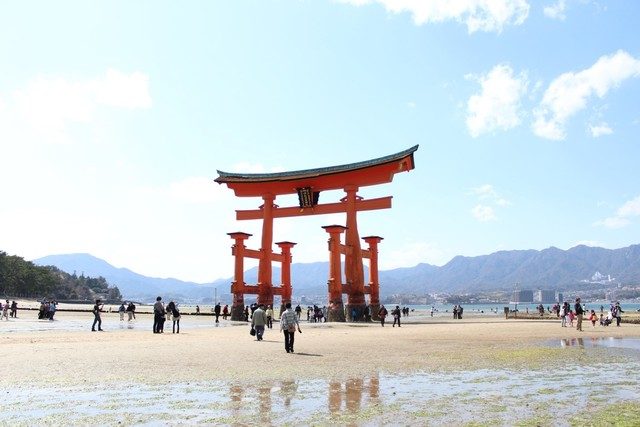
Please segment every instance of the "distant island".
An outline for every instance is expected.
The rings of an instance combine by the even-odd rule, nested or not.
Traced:
[[[0,251],[0,292],[3,297],[26,298],[39,300],[90,301],[100,298],[108,302],[118,302],[122,300],[122,296],[117,286],[111,286],[104,277],[92,277],[67,273],[54,266],[40,266],[15,255],[10,256],[6,252]]]

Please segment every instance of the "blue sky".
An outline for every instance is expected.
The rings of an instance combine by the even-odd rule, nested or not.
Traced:
[[[457,255],[473,256],[514,249],[570,248],[578,244],[616,248],[640,242],[640,60],[640,3],[633,1],[548,0],[443,1],[389,0],[215,1],[9,2],[0,7],[0,249],[30,259],[57,253],[87,252],[146,275],[206,282],[233,274],[228,231],[244,231],[254,234],[246,245],[258,249],[261,223],[254,221],[235,222],[234,209],[256,209],[262,200],[235,198],[230,190],[213,182],[217,171],[266,172],[304,169],[361,161],[394,153],[419,144],[414,172],[397,175],[392,184],[359,190],[364,198],[394,195],[393,209],[359,214],[360,235],[381,235],[380,262],[382,270],[425,262],[440,265]],[[276,220],[274,240],[295,241],[294,262],[327,261],[325,224],[345,223],[342,215]],[[322,193],[321,202],[336,202],[343,193]],[[279,206],[295,205],[295,198],[277,198]]]

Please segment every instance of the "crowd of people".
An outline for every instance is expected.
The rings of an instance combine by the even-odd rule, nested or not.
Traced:
[[[40,304],[38,314],[38,319],[43,320],[48,320],[53,321],[57,308],[58,303],[54,300],[48,301],[43,300]]]
[[[621,314],[624,312],[621,307],[619,302],[612,302],[606,317],[604,313],[604,306],[600,305],[600,314],[598,315],[594,309],[588,311],[581,302],[580,298],[576,298],[575,303],[573,307],[566,301],[561,304],[556,304],[551,308],[551,312],[556,314],[557,317],[560,318],[562,327],[574,327],[574,319],[575,321],[575,327],[578,331],[582,331],[582,321],[584,316],[588,315],[588,319],[594,328],[598,324],[602,326],[610,326],[614,321],[619,328],[621,321]],[[544,313],[544,308],[542,308],[542,313]]]

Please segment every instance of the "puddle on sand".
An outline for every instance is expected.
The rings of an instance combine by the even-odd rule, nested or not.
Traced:
[[[383,374],[340,381],[322,379],[272,382],[232,383],[222,381],[178,383],[156,386],[135,383],[100,386],[48,387],[44,384],[3,390],[0,411],[3,415],[3,423],[34,424],[38,423],[155,425],[176,424],[263,424],[318,425],[341,424],[368,425],[393,424],[436,424],[477,422],[481,421],[509,425],[533,419],[566,420],[583,412],[594,405],[604,406],[617,402],[640,401],[640,362],[631,360],[624,363],[598,364],[590,366],[569,366],[552,372],[545,370],[485,370],[395,375]],[[596,386],[598,394],[574,392],[585,387],[593,391]],[[600,401],[594,398],[599,395],[607,398]]]
[[[579,337],[578,338],[564,339],[557,341],[555,340],[550,343],[552,346],[569,347],[594,348],[611,348],[637,350],[640,351],[640,338],[616,337],[589,337],[585,338]]]

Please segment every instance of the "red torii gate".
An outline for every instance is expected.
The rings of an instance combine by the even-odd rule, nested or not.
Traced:
[[[391,208],[391,196],[366,200],[357,195],[359,188],[391,182],[396,173],[409,171],[415,168],[413,153],[418,149],[418,145],[395,154],[367,161],[323,168],[278,173],[256,174],[230,173],[217,170],[219,177],[214,180],[220,184],[225,184],[239,197],[261,197],[264,203],[256,210],[236,210],[236,220],[263,219],[261,249],[257,251],[245,248],[244,241],[252,235],[241,232],[228,233],[234,241],[232,253],[235,257],[235,273],[231,288],[233,296],[232,320],[241,320],[243,316],[245,293],[258,295],[258,303],[272,306],[274,295],[280,295],[284,304],[291,301],[292,289],[290,279],[291,249],[296,243],[290,242],[280,242],[276,243],[283,251],[279,254],[273,252],[273,219],[277,218],[346,212],[346,226],[335,225],[323,227],[329,234],[330,265],[329,290],[329,321],[345,321],[345,313],[341,293],[346,293],[348,297],[346,314],[349,319],[354,315],[361,318],[366,305],[365,294],[369,294],[372,312],[376,318],[379,304],[379,292],[377,258],[377,245],[383,239],[377,235],[363,238],[369,245],[368,249],[361,249],[357,223],[357,212]],[[259,259],[257,286],[244,283],[244,257]],[[317,204],[321,191],[343,189],[346,194],[338,203]],[[297,194],[300,206],[280,207],[274,204],[277,195]],[[274,287],[272,281],[272,261],[282,262],[282,286]],[[363,258],[370,258],[370,271],[369,284],[365,287]],[[345,275],[346,283],[342,284],[341,255],[344,255]],[[345,244],[340,244],[340,235],[345,232]]]

